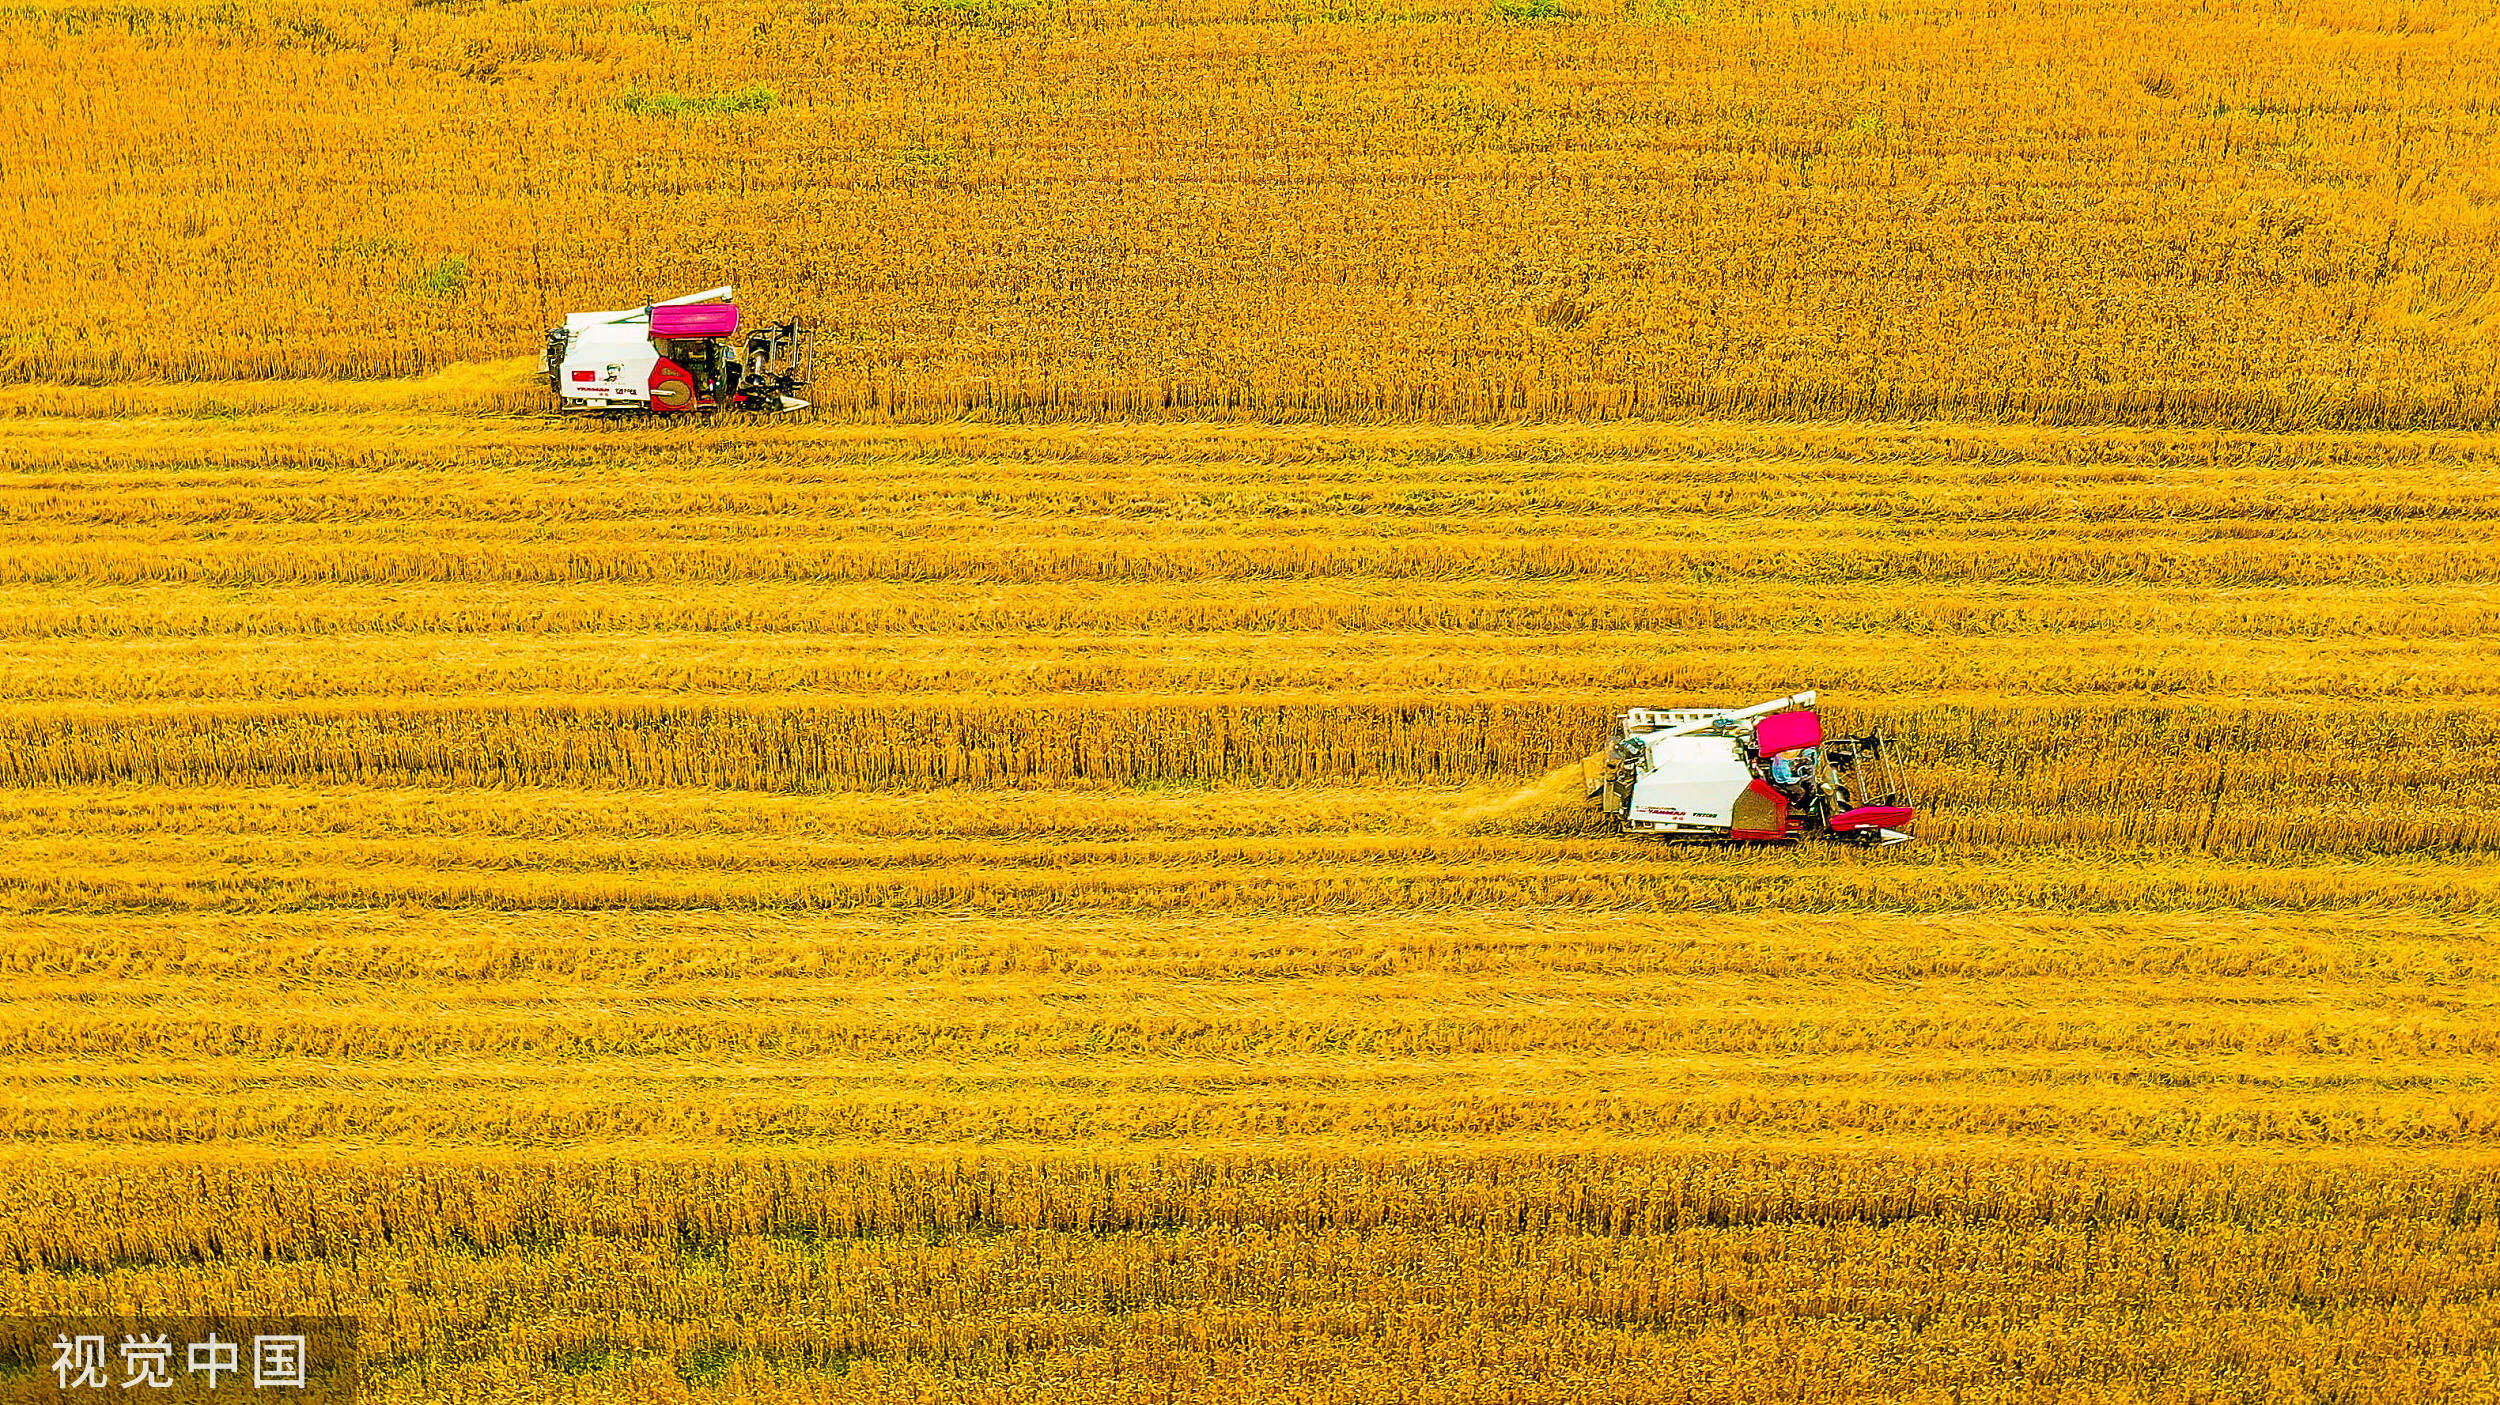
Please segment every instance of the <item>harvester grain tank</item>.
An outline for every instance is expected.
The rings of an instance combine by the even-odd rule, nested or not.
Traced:
[[[1892,767],[1886,739],[1879,732],[1855,737],[1826,737],[1810,690],[1744,708],[1633,708],[1618,719],[1589,794],[1623,831],[1680,840],[1739,842],[1780,842],[1809,837],[1868,845],[1904,843],[1913,813]]]
[[[564,325],[546,333],[544,373],[563,410],[666,414],[710,412],[725,409],[776,411],[806,408],[799,394],[814,377],[814,333],[796,321],[749,329],[740,337],[740,312],[731,286],[725,286],[636,308],[569,314]]]

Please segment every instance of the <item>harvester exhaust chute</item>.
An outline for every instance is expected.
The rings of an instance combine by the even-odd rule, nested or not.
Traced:
[[[1892,767],[1887,740],[1880,732],[1854,737],[1826,737],[1810,690],[1743,708],[1633,708],[1618,718],[1588,794],[1623,831],[1683,840],[1779,843],[1809,836],[1876,847],[1907,842],[1914,813]]]

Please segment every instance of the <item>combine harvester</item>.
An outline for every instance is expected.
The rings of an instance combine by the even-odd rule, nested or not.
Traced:
[[[733,289],[726,286],[633,309],[569,314],[564,325],[546,333],[544,372],[562,410],[662,414],[736,409],[771,412],[806,408],[798,394],[814,377],[814,332],[794,321],[747,332],[742,357],[732,345],[740,325]]]
[[[1781,842],[1809,836],[1872,846],[1905,842],[1913,811],[1900,792],[1881,734],[1825,739],[1811,690],[1739,710],[1633,708],[1618,720],[1590,795],[1625,833],[1657,834],[1667,839],[1732,842]]]

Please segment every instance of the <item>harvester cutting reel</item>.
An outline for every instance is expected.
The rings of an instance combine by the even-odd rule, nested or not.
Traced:
[[[1884,735],[1826,738],[1810,690],[1746,708],[1634,708],[1619,717],[1588,793],[1623,831],[1681,840],[1778,843],[1811,836],[1870,846],[1906,842],[1914,811],[1898,782]]]

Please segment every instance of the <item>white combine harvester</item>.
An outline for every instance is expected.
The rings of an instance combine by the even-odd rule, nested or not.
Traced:
[[[749,330],[737,346],[740,318],[732,287],[725,286],[637,308],[568,314],[565,325],[547,332],[543,370],[562,410],[663,414],[722,410],[780,411],[806,408],[798,394],[814,377],[814,331],[795,322]]]
[[[1679,840],[1776,842],[1810,836],[1868,845],[1902,843],[1914,812],[1901,793],[1880,734],[1826,739],[1811,690],[1745,708],[1630,709],[1618,721],[1590,794],[1626,833],[1648,833]]]

